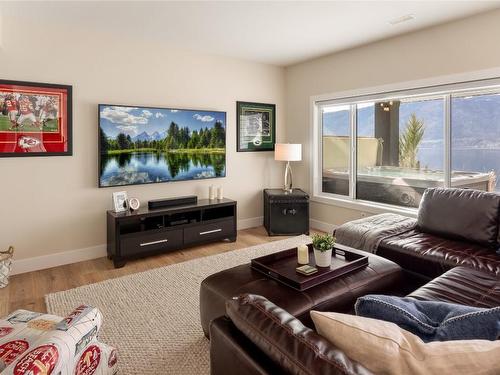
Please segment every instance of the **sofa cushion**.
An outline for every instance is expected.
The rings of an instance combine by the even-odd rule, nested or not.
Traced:
[[[334,345],[349,354],[351,358],[362,364],[367,368],[377,374],[396,375],[404,374],[421,375],[439,375],[444,374],[463,375],[476,374],[491,375],[500,373],[500,363],[497,359],[500,355],[500,341],[476,340],[463,340],[425,343],[418,337],[392,323],[374,319],[344,314],[311,311],[311,315],[316,327],[317,331]]]
[[[236,327],[261,350],[267,354],[273,361],[281,365],[286,373],[303,375],[370,374],[372,373],[350,359],[347,354],[339,350],[328,341],[309,328],[305,327],[302,323],[287,312],[261,296],[248,294],[226,301],[226,310],[227,314]]]
[[[471,306],[488,308],[500,306],[500,276],[496,276],[492,274],[471,269],[467,267],[460,266],[452,269],[421,287],[410,294],[409,297],[421,300],[434,301],[440,301],[454,303]]]
[[[500,204],[500,194],[468,189],[446,188],[429,188],[424,193],[419,208],[417,224],[421,231],[461,240],[470,241],[487,246],[494,247],[498,246],[498,224]]]
[[[444,238],[437,235],[421,232],[417,230],[413,230],[403,234],[382,240],[377,250],[377,254],[395,262],[405,269],[433,278],[438,276],[452,268],[460,265],[495,275],[500,275],[500,256],[489,248],[474,243]]]
[[[480,308],[438,301],[422,301],[409,297],[401,297],[381,295],[368,295],[358,298],[355,307],[356,315],[391,322],[421,338],[424,342],[458,340],[469,340],[478,339],[495,341],[500,335],[500,307],[489,308]]]

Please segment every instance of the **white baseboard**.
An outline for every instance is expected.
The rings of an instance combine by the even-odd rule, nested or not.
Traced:
[[[106,244],[91,247],[73,250],[35,257],[17,260],[13,260],[11,275],[12,275],[35,271],[59,266],[79,262],[98,258],[106,256]],[[250,218],[238,220],[237,225],[238,230],[256,227],[263,225],[263,217],[257,217],[253,218]]]
[[[96,246],[73,250],[35,257],[17,260],[13,260],[11,275],[18,274],[40,270],[54,267],[98,258],[106,256],[106,245],[98,245]]]
[[[328,223],[313,219],[310,219],[310,227],[314,229],[317,229],[324,232],[329,233],[331,234],[336,227],[337,227],[337,225]]]
[[[259,217],[250,218],[238,220],[237,225],[237,229],[239,230],[256,227],[264,225],[263,224],[263,215]]]

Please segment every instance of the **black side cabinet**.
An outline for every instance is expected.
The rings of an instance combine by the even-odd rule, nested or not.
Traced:
[[[309,234],[309,196],[302,189],[295,189],[290,193],[280,189],[264,189],[264,225],[267,231],[270,236],[277,235],[290,235]]]
[[[237,202],[229,199],[222,200],[199,200],[196,204],[160,209],[149,210],[147,207],[136,212],[116,213],[112,211],[107,211],[107,248],[108,258],[113,260],[115,267],[125,266],[126,260],[169,251],[182,249],[191,246],[227,239],[235,242],[237,234],[236,227]]]

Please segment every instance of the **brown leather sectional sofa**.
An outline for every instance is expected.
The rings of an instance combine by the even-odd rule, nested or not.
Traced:
[[[416,273],[431,280],[408,295],[423,300],[450,302],[480,307],[491,307],[500,306],[500,257],[497,253],[499,233],[500,195],[469,190],[449,189],[430,189],[424,194],[415,228],[383,240],[379,246],[377,254],[392,260],[411,273]],[[349,354],[339,350],[295,317],[262,296],[246,294],[226,301],[226,316],[214,319],[210,324],[210,339],[211,373],[215,375],[228,374],[250,375],[261,374],[370,374],[369,370],[349,358]]]

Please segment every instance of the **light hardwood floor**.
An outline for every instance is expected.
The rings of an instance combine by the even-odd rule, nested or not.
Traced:
[[[47,294],[122,276],[201,257],[220,253],[287,238],[282,236],[274,237],[269,237],[263,227],[258,227],[239,231],[237,241],[233,243],[222,242],[194,247],[146,258],[130,261],[123,268],[114,269],[112,262],[105,257],[33,272],[11,276],[9,286],[0,290],[0,318],[17,309],[24,309],[42,312],[46,312],[44,297]]]

